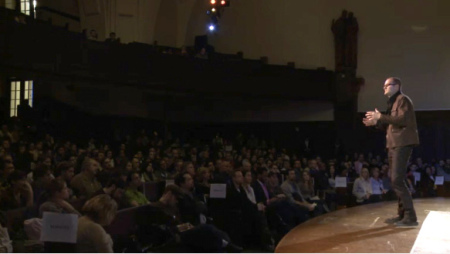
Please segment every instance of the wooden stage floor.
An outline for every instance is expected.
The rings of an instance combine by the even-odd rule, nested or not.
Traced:
[[[414,203],[419,223],[418,228],[400,229],[384,223],[384,219],[396,216],[397,206],[397,202],[393,201],[359,206],[335,211],[312,219],[298,226],[292,230],[281,240],[276,248],[275,252],[282,253],[325,253],[329,252],[336,253],[410,253],[423,222],[430,211],[450,211],[450,198],[429,198],[427,199],[414,199]]]

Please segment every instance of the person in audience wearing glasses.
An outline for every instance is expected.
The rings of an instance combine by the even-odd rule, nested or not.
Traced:
[[[396,77],[389,77],[385,82],[383,87],[384,93],[388,98],[388,108],[386,114],[383,114],[377,110],[366,112],[366,116],[362,122],[367,126],[376,126],[386,128],[386,147],[388,150],[388,158],[392,182],[392,186],[399,198],[398,207],[398,216],[386,220],[385,222],[389,224],[394,224],[398,227],[413,227],[418,226],[417,218],[413,203],[411,194],[406,185],[405,181],[407,170],[407,164],[412,153],[413,147],[419,145],[419,140],[416,120],[413,103],[409,97],[401,92],[402,83],[400,79]]]

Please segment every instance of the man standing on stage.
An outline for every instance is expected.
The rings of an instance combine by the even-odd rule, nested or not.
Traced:
[[[388,156],[391,175],[392,186],[396,193],[399,199],[398,217],[387,219],[385,222],[389,224],[393,224],[398,227],[413,227],[418,225],[417,219],[413,204],[411,195],[405,183],[407,167],[407,163],[414,147],[419,144],[417,125],[412,100],[401,92],[401,79],[394,77],[389,77],[384,84],[384,93],[388,98],[388,108],[386,114],[382,114],[378,110],[366,112],[366,118],[363,119],[363,123],[367,126],[383,126],[386,130],[386,146],[388,150]]]

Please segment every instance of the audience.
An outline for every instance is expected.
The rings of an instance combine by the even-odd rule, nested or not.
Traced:
[[[43,212],[74,213],[80,216],[80,230],[97,234],[98,242],[82,243],[86,238],[77,244],[77,250],[104,251],[112,250],[110,237],[95,225],[107,224],[96,219],[93,210],[89,210],[87,204],[107,195],[117,208],[122,209],[129,207],[154,207],[167,214],[169,210],[175,209],[177,224],[164,232],[178,247],[177,251],[207,251],[200,246],[206,236],[215,238],[207,248],[211,251],[221,251],[227,249],[242,250],[238,247],[230,244],[231,240],[247,249],[258,248],[263,251],[273,250],[273,246],[291,229],[310,218],[337,208],[337,196],[342,195],[346,206],[352,205],[352,199],[335,190],[335,177],[339,175],[347,177],[348,188],[352,189],[357,204],[361,204],[395,199],[395,194],[391,189],[388,166],[384,157],[360,154],[324,161],[320,156],[308,157],[283,149],[277,149],[261,142],[254,136],[249,141],[241,136],[231,142],[217,135],[208,146],[198,141],[184,143],[175,138],[170,138],[165,142],[157,135],[148,135],[142,130],[136,137],[125,133],[125,140],[99,142],[93,138],[84,144],[76,144],[71,141],[55,138],[47,133],[38,134],[33,139],[18,131],[20,127],[3,125],[0,134],[3,138],[0,149],[0,198],[1,210],[25,209],[32,208],[36,213],[26,213],[27,218],[41,217]],[[443,160],[433,164],[419,159],[409,164],[408,186],[420,196],[436,196],[435,178],[449,168],[450,163]],[[209,198],[211,183],[227,184],[226,199]],[[157,197],[166,196],[156,203],[150,203],[143,191],[144,185],[153,184]],[[166,181],[174,181],[179,188],[175,190],[164,192]],[[355,164],[362,167],[359,176]],[[417,172],[422,176],[420,181],[416,180]],[[371,168],[371,177],[369,178],[368,164]],[[217,215],[218,207],[223,215]],[[13,242],[19,234],[13,234]],[[184,240],[176,241],[182,235]]]

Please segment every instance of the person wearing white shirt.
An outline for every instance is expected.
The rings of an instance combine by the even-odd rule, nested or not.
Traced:
[[[369,179],[369,172],[367,168],[362,168],[361,171],[361,176],[355,180],[353,187],[353,195],[356,196],[356,202],[359,204],[365,204],[369,203],[370,198],[373,192],[372,191],[372,187],[371,183]]]

